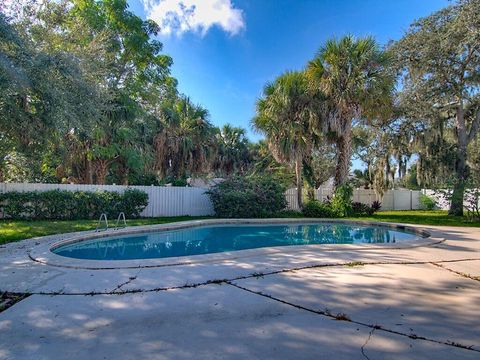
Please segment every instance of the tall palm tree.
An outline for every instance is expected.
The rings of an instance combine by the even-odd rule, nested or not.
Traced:
[[[390,106],[394,83],[394,76],[389,72],[390,56],[379,48],[375,40],[371,37],[357,38],[346,36],[339,40],[333,39],[326,42],[313,60],[309,62],[306,72],[311,90],[320,91],[328,98],[329,107],[321,110],[324,114],[319,125],[327,136],[336,146],[337,154],[335,176],[335,186],[344,185],[348,180],[352,150],[352,128],[354,121],[359,121],[363,119],[372,119],[380,116],[387,116]]]
[[[217,144],[215,140],[215,129],[208,120],[208,111],[201,106],[193,104],[188,97],[181,96],[175,100],[173,104],[167,104],[161,113],[162,120],[157,133],[154,138],[155,160],[157,170],[162,177],[169,175],[177,178],[189,175],[196,175],[205,173],[210,171],[217,152]]]
[[[219,147],[219,150],[215,164],[215,168],[225,175],[230,175],[236,172],[244,173],[250,162],[249,142],[247,138],[245,129],[239,127],[235,127],[229,124],[225,124],[219,131],[217,134],[217,139]]]
[[[265,86],[263,96],[256,104],[257,115],[253,119],[253,126],[265,135],[270,149],[277,161],[290,164],[295,168],[298,202],[299,206],[302,207],[302,163],[306,154],[311,152],[313,141],[310,125],[312,116],[312,108],[313,100],[309,93],[307,80],[303,72],[295,72],[291,71],[279,76],[274,82]]]

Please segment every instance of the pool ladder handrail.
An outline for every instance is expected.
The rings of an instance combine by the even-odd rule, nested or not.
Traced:
[[[114,230],[116,230],[120,229],[119,224],[122,219],[123,222],[123,226],[124,228],[127,227],[126,219],[125,214],[124,212],[120,212],[118,216]]]
[[[102,213],[100,216],[97,226],[95,230],[95,232],[104,231],[108,230],[108,224],[107,215],[106,213]],[[105,228],[101,229],[100,226],[102,222],[102,219],[104,219],[105,224]]]

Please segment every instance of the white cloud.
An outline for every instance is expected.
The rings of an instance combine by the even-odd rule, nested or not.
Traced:
[[[161,28],[161,34],[175,34],[179,35],[186,32],[196,32],[204,36],[212,26],[218,26],[231,35],[238,34],[245,26],[243,11],[234,7],[231,0],[141,0],[146,11],[147,17],[157,22]]]

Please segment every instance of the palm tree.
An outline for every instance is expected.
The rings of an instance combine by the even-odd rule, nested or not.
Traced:
[[[302,208],[302,163],[306,154],[310,153],[314,142],[310,126],[312,115],[312,108],[313,100],[309,93],[307,80],[303,72],[287,72],[280,76],[272,83],[265,86],[264,91],[264,96],[258,100],[256,107],[257,114],[253,121],[253,126],[265,135],[270,149],[276,160],[280,162],[289,164],[295,168],[297,188],[298,204]]]
[[[220,171],[220,173],[227,175],[237,172],[244,173],[250,162],[249,142],[247,138],[245,129],[239,127],[235,127],[229,124],[225,124],[219,131],[217,135],[217,139],[219,146],[219,150],[215,164],[215,168]]]
[[[352,150],[352,128],[354,121],[359,121],[363,119],[372,119],[379,116],[386,116],[390,108],[394,82],[394,77],[389,73],[388,68],[390,57],[387,53],[381,50],[374,39],[370,37],[356,39],[350,35],[339,40],[333,39],[326,42],[317,55],[308,65],[306,72],[311,90],[322,92],[328,99],[329,106],[321,109],[322,114],[322,120],[318,125],[332,142],[336,145],[337,154],[335,176],[335,187],[347,183],[349,173]]]
[[[217,145],[215,137],[215,129],[208,120],[208,111],[201,106],[193,104],[188,97],[181,96],[175,100],[173,104],[167,104],[162,111],[162,120],[157,133],[154,138],[155,160],[155,167],[161,177],[170,176],[177,178],[206,173],[211,170],[217,151]]]

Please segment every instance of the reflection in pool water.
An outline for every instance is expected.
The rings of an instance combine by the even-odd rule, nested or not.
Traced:
[[[160,232],[89,240],[61,246],[53,250],[55,254],[73,258],[103,260],[123,260],[173,257],[214,253],[264,247],[317,244],[391,243],[415,239],[416,235],[412,233],[390,229],[385,227],[330,223],[315,224],[256,225],[223,225],[207,226]]]

